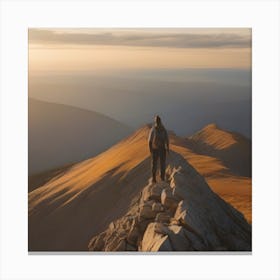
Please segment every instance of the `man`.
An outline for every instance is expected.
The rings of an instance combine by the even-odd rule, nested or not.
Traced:
[[[152,157],[152,179],[154,183],[156,182],[156,178],[157,166],[158,158],[160,161],[160,172],[161,180],[164,181],[165,179],[166,157],[166,152],[170,153],[169,152],[169,141],[167,132],[161,121],[161,118],[157,115],[154,120],[154,126],[151,128],[148,141],[149,145],[150,152]]]

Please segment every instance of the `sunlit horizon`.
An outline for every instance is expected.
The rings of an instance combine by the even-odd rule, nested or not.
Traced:
[[[109,71],[118,69],[122,70],[131,69],[173,69],[196,68],[209,68],[250,69],[251,65],[251,29],[245,29],[150,29],[73,29],[29,29],[29,73],[31,74],[40,72],[45,73],[49,71],[58,71],[66,73],[72,71],[78,72],[83,71]]]

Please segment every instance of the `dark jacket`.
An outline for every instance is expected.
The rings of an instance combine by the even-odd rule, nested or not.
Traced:
[[[162,148],[169,150],[169,139],[168,134],[164,126],[162,125],[159,126],[155,125],[151,128],[148,139],[149,147],[150,151],[152,152],[153,149],[155,149],[159,148],[154,146],[154,142],[156,135],[157,131],[156,130],[158,129],[163,137],[161,137],[162,144]]]

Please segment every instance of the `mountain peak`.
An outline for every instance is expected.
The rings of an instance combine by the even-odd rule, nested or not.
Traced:
[[[210,156],[213,156],[221,160],[228,167],[239,175],[247,176],[251,176],[251,142],[246,138],[240,134],[232,132],[218,128],[216,124],[213,123],[206,126],[202,129],[187,139],[190,141],[192,147],[197,153]]]
[[[217,150],[222,150],[231,146],[237,143],[238,138],[236,134],[232,132],[224,130],[218,127],[215,123],[211,123],[190,137],[189,138],[189,139],[194,141],[197,143],[209,146]]]
[[[202,130],[214,129],[218,129],[218,127],[216,123],[209,123],[211,124],[206,125]]]

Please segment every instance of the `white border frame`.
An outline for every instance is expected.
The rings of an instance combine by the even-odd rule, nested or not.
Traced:
[[[14,1],[1,1],[1,160],[0,227],[1,231],[0,242],[1,253],[0,258],[0,279],[153,279],[280,279],[279,262],[279,220],[279,103],[279,2],[275,0],[211,1],[114,1]],[[27,244],[27,49],[27,31],[29,27],[248,27],[253,29],[253,244],[253,255],[158,255],[133,256],[75,255],[28,255]]]

